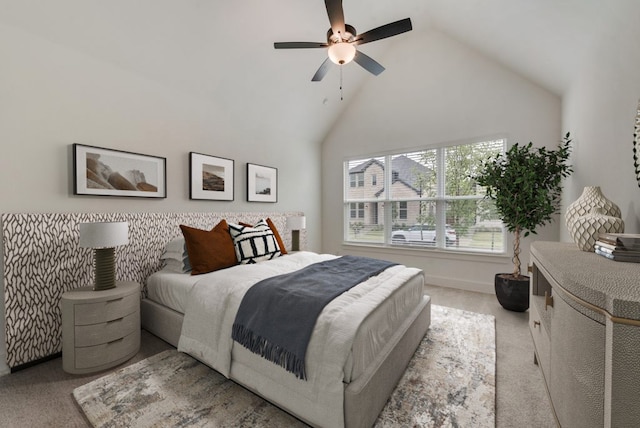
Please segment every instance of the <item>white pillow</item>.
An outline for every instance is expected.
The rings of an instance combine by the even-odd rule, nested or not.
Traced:
[[[173,272],[184,273],[190,272],[192,270],[186,248],[184,237],[178,237],[173,239],[167,244],[163,253],[160,257],[163,263],[163,269],[169,270]]]
[[[183,236],[179,236],[179,237],[174,238],[166,244],[164,253],[170,252],[168,253],[186,253],[186,251],[185,240]]]
[[[239,225],[240,224],[229,223],[229,231],[233,240],[239,264],[251,264],[273,259],[281,255],[279,246],[272,231],[264,219],[259,221],[256,225],[252,227]]]
[[[185,267],[183,263],[177,260],[173,259],[164,259],[163,262],[162,270],[165,271],[176,273],[187,273],[190,271],[185,270]]]

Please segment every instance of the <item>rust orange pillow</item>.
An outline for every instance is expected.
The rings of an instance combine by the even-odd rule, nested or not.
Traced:
[[[287,252],[283,242],[279,234],[275,225],[270,218],[267,218],[266,221],[270,229],[271,229],[278,244],[279,245],[281,254],[283,255],[287,254]]]
[[[238,263],[233,242],[228,230],[228,225],[226,220],[221,220],[212,230],[208,231],[195,228],[184,225],[180,225],[185,241],[188,254],[192,269],[191,275],[207,273],[236,265]]]

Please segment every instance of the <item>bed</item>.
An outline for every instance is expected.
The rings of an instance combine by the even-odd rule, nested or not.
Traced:
[[[266,399],[312,426],[333,427],[368,427],[373,424],[430,325],[430,298],[424,295],[422,274],[420,270],[399,265],[393,266],[359,284],[330,302],[321,312],[308,345],[307,360],[307,380],[302,380],[283,368],[253,353],[231,339],[231,326],[243,296],[252,285],[265,278],[298,270],[313,264],[337,258],[338,256],[300,251],[255,264],[243,264],[199,275],[164,269],[151,275],[146,282],[147,297],[142,300],[142,324],[144,328]]]

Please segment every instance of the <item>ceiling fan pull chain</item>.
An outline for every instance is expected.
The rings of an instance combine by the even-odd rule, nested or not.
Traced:
[[[343,101],[343,66],[344,65],[340,64],[340,89],[341,101]]]

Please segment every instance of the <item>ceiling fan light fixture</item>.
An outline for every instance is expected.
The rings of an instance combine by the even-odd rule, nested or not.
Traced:
[[[339,42],[331,45],[328,49],[328,55],[332,62],[339,65],[346,64],[352,61],[355,56],[356,52],[355,46],[350,43],[346,42]]]
[[[384,71],[384,67],[362,52],[357,50],[357,46],[398,35],[412,30],[412,24],[410,18],[406,18],[377,27],[358,35],[355,28],[345,22],[342,0],[324,0],[331,27],[326,32],[326,42],[274,42],[274,49],[326,48],[328,56],[323,61],[321,65],[313,76],[311,81],[316,82],[321,81],[333,64],[342,65],[353,61],[372,74],[377,76]]]

